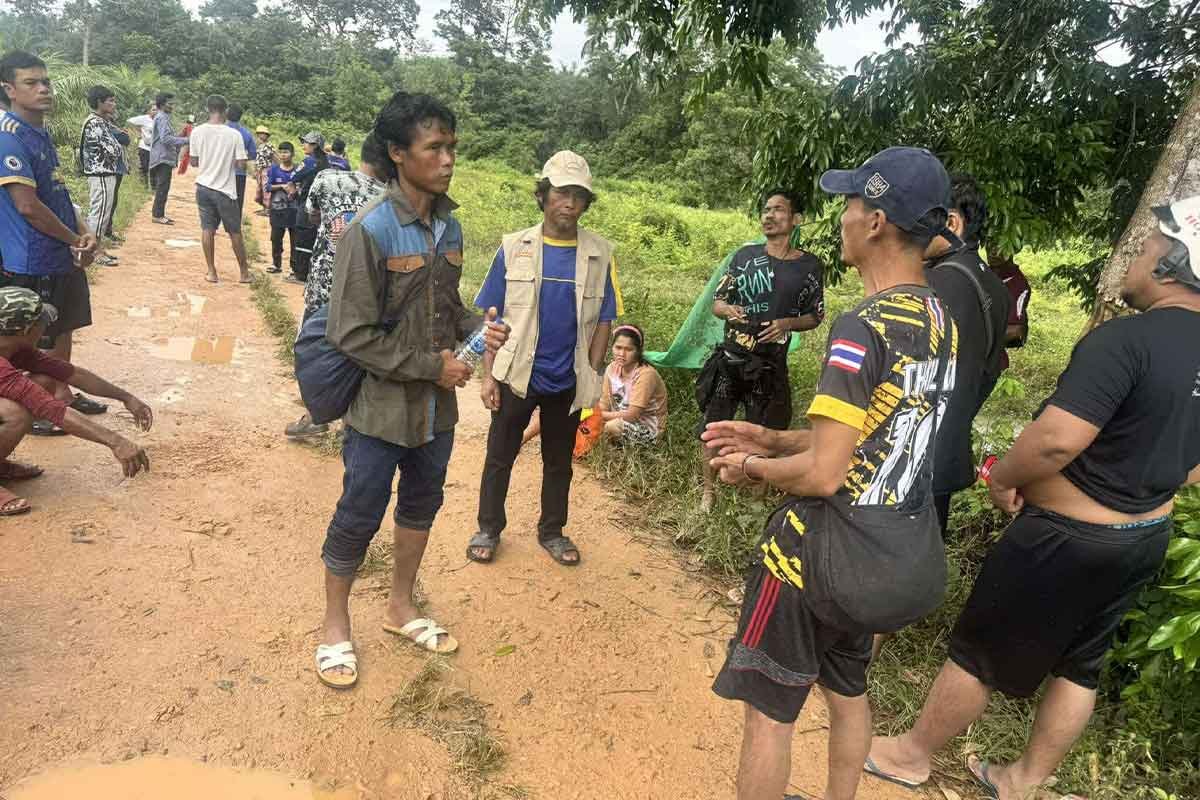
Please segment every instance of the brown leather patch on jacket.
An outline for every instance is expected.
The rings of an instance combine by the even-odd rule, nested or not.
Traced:
[[[463,263],[463,256],[461,251],[448,251],[443,254],[449,264],[457,267],[461,267]]]
[[[410,273],[425,266],[425,260],[423,256],[418,254],[390,257],[386,261],[386,269],[390,272]]]

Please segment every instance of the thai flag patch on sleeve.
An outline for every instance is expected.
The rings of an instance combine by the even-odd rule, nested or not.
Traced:
[[[860,372],[867,351],[865,347],[855,342],[843,339],[836,339],[831,343],[828,364],[851,373],[856,373]]]

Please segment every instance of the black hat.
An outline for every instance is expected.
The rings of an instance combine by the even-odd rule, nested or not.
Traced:
[[[889,222],[908,232],[920,234],[927,233],[946,236],[954,244],[958,239],[946,229],[928,231],[918,221],[929,212],[939,208],[947,212],[951,207],[951,184],[949,176],[941,161],[926,148],[890,147],[873,156],[855,170],[828,170],[820,177],[819,188],[831,194],[860,196],[872,206],[884,211]]]

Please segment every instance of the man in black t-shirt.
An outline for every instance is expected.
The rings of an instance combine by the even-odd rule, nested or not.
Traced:
[[[767,192],[761,220],[765,243],[744,245],[733,256],[714,294],[713,315],[726,321],[723,342],[714,351],[701,374],[713,373],[711,392],[703,409],[704,423],[735,419],[739,406],[744,407],[746,421],[783,431],[791,424],[792,406],[787,361],[791,333],[815,329],[823,319],[823,266],[815,256],[791,246],[790,242],[800,211],[795,194],[782,188]],[[717,453],[702,451],[704,486],[700,508],[710,511],[713,500],[713,475],[706,462]]]
[[[988,203],[972,176],[959,174],[951,176],[951,206],[948,227],[962,242],[962,247],[955,247],[942,237],[935,238],[926,254],[930,261],[926,276],[929,284],[947,305],[959,329],[960,343],[958,351],[955,389],[944,417],[935,455],[934,502],[944,537],[952,494],[967,487],[976,481],[972,443],[972,422],[990,394],[1000,373],[1010,298],[1002,281],[978,255],[986,230]],[[985,315],[990,319],[990,338]],[[961,264],[969,273],[951,263]]]
[[[854,798],[870,734],[870,711],[865,692],[873,633],[898,627],[879,627],[878,605],[906,620],[917,619],[940,604],[945,585],[945,563],[932,505],[931,441],[953,383],[956,329],[952,318],[924,281],[923,255],[932,237],[945,231],[950,180],[941,163],[927,150],[889,147],[856,170],[833,170],[821,176],[822,189],[848,198],[841,222],[842,260],[858,268],[868,297],[834,322],[817,393],[808,411],[812,429],[777,431],[747,422],[711,422],[702,439],[721,454],[711,462],[725,482],[765,481],[790,495],[769,520],[759,546],[759,558],[749,574],[737,632],[712,689],[720,696],[745,703],[744,736],[737,781],[738,800],[776,800],[787,786],[793,725],[814,684],[821,685],[830,717],[828,800]],[[883,544],[853,561],[819,557],[820,541],[853,539],[861,543],[869,535],[882,536]],[[838,613],[826,601],[839,594]],[[836,590],[822,595],[818,587],[831,584]]]
[[[1119,623],[1162,564],[1169,538],[1174,495],[1181,486],[1200,482],[1200,328],[1200,199],[1200,195],[1155,210],[1161,222],[1124,278],[1123,299],[1141,314],[1114,319],[1089,333],[1077,345],[1055,391],[1007,453],[991,470],[990,496],[999,508],[1019,514],[989,553],[951,637],[949,659],[934,684],[915,727],[900,737],[875,739],[865,769],[912,787],[928,779],[932,754],[983,714],[994,689],[1015,697],[1030,697],[1050,675],[1024,754],[1011,765],[997,766],[972,757],[969,767],[990,796],[1005,799],[1031,797],[1052,774],[1087,725],[1094,705],[1098,678]]]

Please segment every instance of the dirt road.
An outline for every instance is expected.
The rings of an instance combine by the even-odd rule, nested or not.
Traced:
[[[205,283],[190,176],[177,180],[169,207],[177,226],[151,225],[148,206],[129,229],[119,267],[102,270],[93,289],[95,325],[78,334],[75,360],[141,395],[157,413],[153,432],[140,435],[119,405],[100,420],[147,443],[154,471],[127,481],[106,449],[70,438],[25,440],[15,456],[45,466],[45,477],[13,486],[36,506],[32,514],[0,521],[0,794],[10,797],[108,797],[95,777],[16,785],[68,761],[125,762],[113,797],[132,798],[133,775],[167,782],[146,797],[181,798],[208,765],[265,770],[313,782],[315,796],[354,798],[731,798],[741,711],[708,691],[733,623],[733,610],[668,548],[631,535],[628,513],[587,474],[576,474],[569,527],[586,560],[577,571],[557,567],[534,543],[539,466],[536,449],[521,455],[510,494],[511,527],[496,565],[467,565],[463,550],[474,523],[487,420],[474,389],[465,389],[446,497],[420,577],[432,612],[463,643],[445,679],[477,699],[509,759],[482,787],[461,776],[446,745],[418,729],[386,722],[395,696],[424,666],[428,657],[380,631],[387,577],[379,571],[358,582],[351,605],[362,674],[357,689],[339,694],[317,683],[312,664],[322,607],[320,545],[341,484],[340,461],[282,439],[283,425],[298,416],[297,393],[237,273],[226,239],[218,238],[219,285]],[[797,727],[792,790],[816,797],[824,776],[824,713],[815,701]],[[214,772],[212,797],[289,797],[234,788],[230,772]],[[915,796],[867,778],[859,795],[870,800]],[[266,221],[255,216],[254,230],[266,251]],[[175,770],[155,756],[194,761]],[[280,285],[298,309],[300,287]]]

